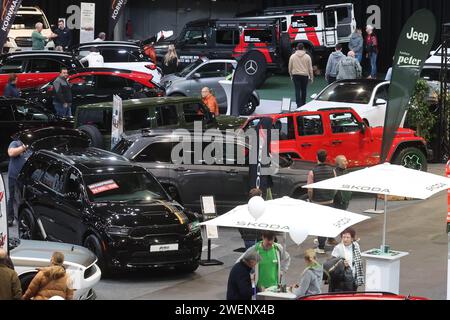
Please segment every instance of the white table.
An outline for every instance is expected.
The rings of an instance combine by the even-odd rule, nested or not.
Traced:
[[[388,254],[381,254],[379,249],[373,249],[362,253],[362,257],[366,258],[366,276],[365,291],[370,292],[375,292],[379,291],[399,294],[400,270],[400,259],[410,254],[406,252],[392,251]]]
[[[256,300],[294,300],[297,298],[295,294],[289,292],[285,293],[281,293],[265,291],[266,292],[261,292],[257,294]]]

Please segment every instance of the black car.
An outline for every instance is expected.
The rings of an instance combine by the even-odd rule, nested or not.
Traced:
[[[0,97],[0,126],[1,130],[0,141],[0,162],[7,160],[7,149],[12,140],[12,136],[18,132],[28,129],[54,126],[73,127],[73,120],[69,119],[60,118],[56,116],[49,110],[36,103],[22,99],[14,98],[8,98]]]
[[[69,243],[85,246],[97,255],[99,265],[102,271],[123,270],[157,267],[175,267],[180,270],[190,272],[197,269],[201,253],[202,241],[199,225],[199,215],[186,210],[171,198],[151,173],[127,161],[124,157],[94,148],[86,148],[89,141],[83,138],[84,134],[77,130],[59,129],[51,136],[42,132],[25,134],[21,137],[35,150],[25,165],[18,178],[18,186],[14,202],[14,207],[19,219],[19,236],[24,239],[44,239]],[[75,143],[68,143],[70,131],[74,132]],[[60,136],[65,136],[65,141],[58,141]],[[40,149],[51,147],[52,151]]]

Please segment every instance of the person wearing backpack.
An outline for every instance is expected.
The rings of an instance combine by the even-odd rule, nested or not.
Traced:
[[[298,297],[321,294],[321,283],[323,278],[323,274],[324,270],[322,265],[317,262],[316,254],[314,249],[307,249],[304,255],[304,259],[306,264],[306,267],[302,274],[299,284],[295,284],[292,288],[292,292]]]
[[[329,292],[356,292],[358,288],[364,284],[364,273],[360,247],[357,241],[355,241],[356,237],[356,231],[352,228],[348,228],[341,233],[342,242],[333,249],[332,256],[343,260],[343,274],[337,277],[339,281],[333,281],[333,274],[331,277]]]

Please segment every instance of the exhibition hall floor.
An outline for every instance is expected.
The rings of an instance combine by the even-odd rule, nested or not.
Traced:
[[[405,251],[411,253],[401,261],[400,293],[426,297],[434,299],[445,299],[447,286],[447,265],[448,243],[446,231],[447,193],[441,193],[426,201],[389,202],[389,208],[387,242],[394,250]],[[234,250],[242,247],[243,243],[237,230],[223,229],[218,231],[220,239],[213,241],[213,257],[225,263],[221,267],[200,267],[195,273],[181,275],[171,271],[153,271],[123,274],[117,274],[111,278],[101,280],[95,288],[98,299],[190,299],[194,300],[209,299],[225,299],[227,282],[230,269],[239,256]],[[355,226],[363,250],[380,247],[383,215],[371,215],[372,219]],[[288,285],[298,281],[304,267],[302,255],[305,249],[313,247],[313,237],[309,237],[299,248],[288,240],[288,250],[292,257],[292,261],[288,274]],[[374,206],[374,197],[359,197],[352,200],[348,211],[359,213]],[[443,175],[445,167],[441,164],[429,164],[429,172]],[[323,262],[329,255],[325,255],[320,258]],[[202,257],[206,258],[205,250]],[[17,234],[17,230],[11,233]]]

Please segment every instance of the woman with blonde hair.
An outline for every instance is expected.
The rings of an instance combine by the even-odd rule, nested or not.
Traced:
[[[176,50],[174,45],[169,45],[168,50],[168,51],[164,57],[163,66],[162,70],[164,75],[168,75],[177,72],[178,66],[178,62],[179,62]]]
[[[321,284],[323,277],[323,267],[317,260],[316,254],[314,249],[307,249],[304,255],[304,259],[306,264],[306,267],[303,272],[299,284],[295,284],[292,288],[292,292],[298,297],[313,295],[321,294]]]

